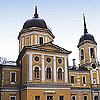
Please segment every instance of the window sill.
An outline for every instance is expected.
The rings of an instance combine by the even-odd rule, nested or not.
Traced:
[[[16,82],[12,82],[9,84],[16,84]]]

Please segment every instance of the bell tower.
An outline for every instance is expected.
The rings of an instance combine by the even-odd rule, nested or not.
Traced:
[[[80,67],[84,67],[89,68],[93,67],[94,69],[96,67],[97,59],[97,44],[95,40],[93,35],[89,34],[87,29],[86,24],[85,16],[83,14],[84,26],[84,33],[81,37],[80,39],[77,47],[79,48],[79,53]]]
[[[45,43],[52,42],[55,37],[50,29],[48,28],[46,23],[44,19],[40,18],[37,10],[37,6],[35,6],[35,11],[33,12],[35,12],[33,17],[32,18],[27,20],[24,24],[22,29],[19,33],[18,39],[19,41],[19,52],[21,52],[24,47],[27,46],[32,46],[43,45]]]

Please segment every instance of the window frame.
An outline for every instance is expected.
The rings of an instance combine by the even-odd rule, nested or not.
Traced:
[[[85,95],[83,96],[83,100],[85,100],[85,97],[87,98],[86,100],[88,100],[88,97],[89,96]]]
[[[64,100],[64,96],[59,96],[59,99],[60,100]],[[63,97],[63,99],[60,98],[61,97]]]
[[[54,96],[49,95],[51,96],[47,95],[46,100],[48,100],[48,97],[52,97],[53,98]],[[54,99],[52,99],[52,100],[53,100]]]
[[[99,100],[99,98],[96,94],[94,97],[94,100],[96,100],[95,97],[97,97],[97,100]]]
[[[44,44],[44,39],[41,35],[39,38],[39,43],[40,45]],[[42,42],[41,44],[41,40],[42,38]]]
[[[82,83],[85,84],[86,84],[86,80],[86,76],[82,76]],[[84,77],[85,79],[85,80],[83,79]]]
[[[90,48],[90,56],[91,58],[95,58],[95,48]]]
[[[73,75],[69,78],[71,79],[70,83],[71,81],[71,84],[75,84],[75,76]],[[72,78],[71,78],[72,76],[74,80],[73,81],[72,83]]]
[[[37,66],[34,68],[34,79],[38,80],[36,79],[40,79],[40,72],[40,67]],[[35,75],[37,74],[37,72],[35,72],[35,69],[38,68],[38,73],[39,75]],[[39,77],[35,77],[38,76],[39,76]]]
[[[82,47],[80,50],[80,60],[84,60],[85,56],[84,58],[84,49]],[[82,53],[82,51],[83,51],[83,52]]]
[[[71,100],[74,100],[72,98],[75,97],[75,100],[76,100],[76,95],[72,95],[71,97]]]
[[[35,100],[40,100],[40,96],[35,96]],[[36,97],[39,97],[39,99],[36,99]]]
[[[15,84],[16,82],[16,72],[12,72],[10,72],[10,82],[11,84]],[[14,83],[12,80],[12,74],[14,73],[15,75]]]
[[[16,96],[10,96],[10,100],[11,100],[11,97],[15,97],[15,100],[16,100]]]
[[[61,67],[57,69],[57,79],[59,80],[63,80],[63,69]],[[59,73],[59,69],[61,69],[61,72]],[[59,74],[61,75],[59,78]]]
[[[52,80],[52,68],[51,67],[47,67],[46,70],[46,79],[48,80]],[[51,73],[49,73],[48,74],[47,69],[50,68]]]

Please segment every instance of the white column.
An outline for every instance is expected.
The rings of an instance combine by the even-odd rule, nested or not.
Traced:
[[[42,81],[46,80],[45,79],[45,71],[44,60],[44,55],[42,55]]]
[[[100,70],[97,70],[97,84],[99,84],[99,72],[98,71]]]
[[[29,54],[29,81],[32,81],[32,54]]]
[[[90,74],[91,78],[91,82],[93,85],[93,73],[91,69]]]
[[[67,57],[64,57],[65,65],[65,82],[68,83],[68,70],[67,61]]]
[[[36,34],[34,40],[35,38],[35,44],[39,43],[38,42],[38,38]]]
[[[56,56],[53,57],[54,65],[54,71],[53,69],[54,73],[53,71],[54,75],[54,82],[56,82]]]

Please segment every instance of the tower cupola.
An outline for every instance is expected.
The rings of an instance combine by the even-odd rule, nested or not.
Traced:
[[[86,66],[91,66],[95,64],[96,64],[97,56],[97,44],[95,40],[93,35],[89,34],[87,29],[85,17],[83,14],[84,26],[84,33],[81,37],[77,46],[79,49],[79,55],[80,65],[83,66],[88,67]]]
[[[45,21],[44,20],[44,19],[39,18],[38,11],[37,10],[37,6],[35,6],[35,10],[34,17],[32,19],[28,19],[25,23],[24,22],[23,29],[32,28],[30,27],[35,27],[47,29],[47,26]]]
[[[52,42],[55,37],[52,32],[50,28],[48,28],[46,23],[44,19],[40,18],[38,13],[37,6],[35,6],[35,11],[34,16],[30,19],[29,19],[26,21],[25,22],[21,31],[19,34],[18,38],[19,40],[19,51],[21,51],[22,50],[24,46],[31,46],[36,45],[34,46],[41,45],[42,45],[49,42]]]
[[[89,34],[87,29],[86,24],[85,16],[83,14],[84,24],[84,33],[81,37],[77,46],[78,48],[85,43],[89,43],[97,45],[96,41],[95,40],[93,35]]]

